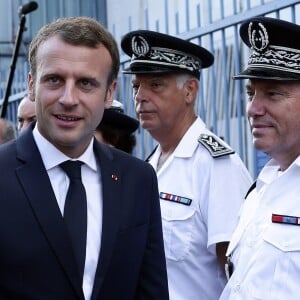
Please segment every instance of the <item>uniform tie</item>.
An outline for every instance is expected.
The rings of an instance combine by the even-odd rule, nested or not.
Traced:
[[[86,193],[81,178],[81,166],[83,163],[79,161],[72,161],[70,160],[60,164],[61,167],[66,173],[69,178],[70,182],[65,202],[64,211],[64,218],[71,240],[76,260],[78,265],[81,278],[83,278],[85,262],[86,250],[87,219],[87,208]]]

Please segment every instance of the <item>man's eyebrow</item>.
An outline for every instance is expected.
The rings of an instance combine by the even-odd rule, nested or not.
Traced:
[[[83,76],[78,79],[79,81],[81,80],[85,80],[89,81],[98,86],[102,85],[101,84],[101,82],[95,77],[85,76]]]

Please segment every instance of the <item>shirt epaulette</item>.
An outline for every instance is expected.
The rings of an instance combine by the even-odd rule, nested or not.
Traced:
[[[210,153],[213,158],[221,157],[222,156],[229,155],[235,153],[235,151],[227,145],[221,141],[216,139],[217,138],[212,135],[204,134],[201,134],[198,139],[198,142],[204,146]]]

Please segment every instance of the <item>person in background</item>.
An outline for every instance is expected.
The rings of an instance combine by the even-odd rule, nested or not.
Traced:
[[[300,207],[299,203],[300,187],[300,45],[298,37],[300,33],[300,26],[289,22],[273,18],[263,17],[254,17],[243,22],[240,28],[240,35],[243,42],[251,49],[247,68],[235,77],[235,79],[248,79],[246,87],[248,97],[247,114],[255,148],[268,154],[271,159],[260,172],[256,181],[249,191],[241,211],[238,225],[234,233],[227,252],[231,276],[220,299],[224,300],[277,299],[299,299],[300,291],[299,279],[300,269]]]
[[[120,62],[118,46],[112,35],[94,19],[86,17],[71,17],[58,19],[42,27],[30,43],[29,52],[30,71],[28,75],[28,94],[36,109],[36,121],[13,142],[0,147],[0,246],[0,299],[63,300],[93,300],[146,299],[165,300],[169,299],[156,173],[149,164],[128,154],[98,142],[94,137],[95,130],[102,118],[104,109],[109,107],[115,92]]]
[[[124,114],[123,104],[117,100],[113,100],[112,104],[110,108],[104,110],[103,118],[100,123],[97,127],[95,132],[95,136],[97,140],[126,152],[132,154],[134,148],[136,144],[136,138],[134,132],[138,129],[139,125],[138,120]]]
[[[144,30],[127,33],[122,39],[121,46],[124,52],[132,58],[129,67],[125,72],[131,74],[136,112],[141,125],[158,142],[158,146],[148,160],[157,172],[159,187],[165,249],[166,255],[170,300],[198,299],[213,300],[218,299],[226,282],[224,269],[226,249],[237,220],[238,212],[251,181],[251,177],[238,155],[224,141],[208,130],[205,124],[195,112],[195,102],[198,94],[201,69],[210,67],[213,63],[214,57],[209,51],[193,43],[165,34]]]
[[[16,138],[16,132],[14,124],[10,121],[6,119],[2,118],[0,118],[0,144],[3,144]]]
[[[18,127],[17,127],[19,132],[21,132],[27,128],[30,124],[31,123],[36,120],[35,107],[35,103],[29,99],[28,95],[25,95],[21,100],[18,106],[17,113]]]

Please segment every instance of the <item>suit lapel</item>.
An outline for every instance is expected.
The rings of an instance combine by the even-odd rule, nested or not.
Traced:
[[[112,255],[115,242],[119,228],[120,212],[121,189],[122,183],[122,174],[119,165],[114,161],[112,153],[109,148],[102,147],[96,141],[93,148],[100,167],[102,180],[103,198],[103,216],[102,229],[101,248],[94,283],[94,287],[92,297],[92,299],[97,299],[97,297],[110,261]]]
[[[63,219],[60,211],[47,173],[44,166],[39,152],[34,140],[31,132],[27,130],[17,141],[17,157],[25,163],[16,169],[17,176],[27,196],[27,198],[35,216],[39,223],[42,231],[48,241],[50,246],[55,254],[76,292],[81,299],[84,299],[80,280],[74,257],[73,256],[71,247]]]

